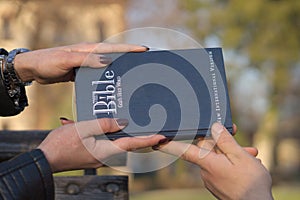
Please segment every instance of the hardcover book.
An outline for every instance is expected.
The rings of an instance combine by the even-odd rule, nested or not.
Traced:
[[[121,137],[134,136],[142,136],[156,134],[162,134],[171,139],[179,140],[192,139],[199,137],[210,136],[210,126],[217,121],[221,123],[232,133],[232,122],[226,78],[222,52],[222,48],[205,48],[201,49],[166,50],[137,53],[137,52],[106,54],[113,62],[104,68],[97,68],[82,67],[77,70],[75,81],[76,103],[77,121],[99,118],[124,118],[129,120],[128,126],[119,132],[106,134],[106,137],[113,140]]]

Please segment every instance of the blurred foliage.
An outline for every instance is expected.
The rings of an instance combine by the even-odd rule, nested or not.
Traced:
[[[181,1],[181,7],[189,12],[190,16],[188,20],[189,27],[193,30],[194,35],[198,38],[204,40],[212,35],[217,36],[222,42],[222,44],[225,48],[234,49],[237,54],[243,54],[250,58],[251,66],[262,68],[271,64],[275,69],[273,79],[274,92],[282,92],[285,88],[288,82],[287,75],[287,69],[292,67],[299,62],[300,36],[300,1],[296,0],[254,0],[245,2],[237,0],[226,1],[222,0],[218,1],[190,0]],[[205,23],[201,22],[203,20],[209,20]]]
[[[159,200],[180,200],[184,199],[193,200],[200,200],[198,199],[205,200],[213,200],[216,198],[206,190],[204,189],[174,189],[169,189],[167,190],[161,190],[149,191],[138,194],[134,194],[130,196],[132,200],[154,200],[152,199]]]
[[[268,153],[269,169],[274,173],[280,164],[278,160],[278,145],[284,137],[285,132],[290,132],[290,137],[300,140],[297,136],[297,129],[292,129],[289,127],[295,127],[300,121],[300,117],[295,114],[290,118],[294,120],[283,119],[283,108],[291,97],[290,93],[297,94],[298,89],[294,87],[292,81],[296,76],[292,73],[299,65],[300,56],[299,52],[300,48],[300,1],[296,0],[254,0],[250,1],[228,0],[179,0],[180,7],[188,13],[187,21],[187,25],[197,39],[201,41],[205,41],[210,38],[217,38],[223,48],[227,51],[233,52],[236,57],[242,58],[246,58],[248,67],[253,67],[266,75],[270,85],[269,92],[268,107],[261,120],[257,122],[258,124],[249,129],[244,129],[243,132],[250,136],[247,140],[260,141],[267,141]],[[291,110],[298,110],[298,105],[289,105]],[[248,121],[257,120],[249,115]],[[232,103],[233,111],[237,111]]]
[[[211,200],[216,199],[215,197],[206,190],[204,189],[184,189],[172,190],[168,189],[170,190],[161,190],[149,191],[141,193],[136,194],[132,194],[131,197],[132,200],[150,200],[154,199],[159,200],[179,200],[184,199],[195,200],[199,199],[204,200]],[[286,186],[282,186],[278,187],[274,187],[273,192],[274,199],[282,199],[295,200],[299,200],[300,195],[299,186],[292,186],[294,187]]]
[[[181,28],[187,25],[198,41],[204,41],[210,38],[218,38],[225,49],[233,52],[239,57],[245,58],[249,61],[248,65],[266,73],[271,83],[271,93],[270,108],[265,118],[274,128],[259,127],[259,131],[271,138],[276,138],[279,122],[279,109],[285,100],[290,84],[289,76],[293,68],[299,63],[300,33],[300,0],[254,0],[250,1],[226,0],[178,0],[181,11],[187,14],[173,12],[170,18],[165,16],[167,12],[163,12],[161,7],[155,5],[153,1],[154,9],[164,14],[155,16],[150,12],[149,17],[153,22],[152,26],[171,20],[163,26],[168,27],[176,26]],[[116,21],[121,21],[117,14],[120,10],[113,10],[111,15],[100,12],[95,12],[99,18],[100,22],[107,22],[106,26],[98,26],[91,24],[89,19],[84,23],[80,23],[77,12],[72,12],[65,9],[76,3],[80,5],[80,18],[84,17],[84,13],[92,14],[92,10],[86,10],[96,7],[97,3],[89,7],[87,2],[91,3],[100,2],[100,0],[94,0],[86,1],[80,0],[67,4],[63,1],[53,0],[54,4],[45,4],[32,11],[38,17],[30,20],[30,25],[36,29],[29,35],[30,28],[26,29],[32,49],[68,44],[72,42],[85,40],[90,41],[101,40],[103,31],[120,26]],[[196,186],[202,184],[196,177],[200,178],[198,168],[185,163],[180,160],[170,166],[145,177],[135,177],[134,186],[134,190],[165,188],[180,188]],[[72,118],[72,112],[70,100],[72,91],[69,86],[56,87],[51,91],[44,86],[39,86],[35,103],[40,104],[38,112],[44,115],[38,115],[39,128],[57,127],[59,123],[59,116]],[[206,191],[198,190],[193,191],[187,190],[181,195],[179,191],[170,190],[160,193],[153,192],[148,194],[133,197],[132,199],[172,199],[192,198],[210,199],[214,198]],[[279,190],[275,188],[274,193],[278,199],[300,199],[291,197],[299,195],[298,190]],[[242,144],[251,145],[248,138],[243,137],[249,131],[239,127],[240,132],[236,136]],[[56,174],[59,175],[82,175],[83,171],[75,171]],[[88,30],[93,33],[97,33],[95,38],[91,39],[84,35],[84,30]],[[152,9],[140,9],[136,19],[141,19],[141,15]],[[99,174],[110,174],[109,168],[102,168]],[[181,16],[185,16],[186,24],[179,25]],[[148,26],[147,22],[143,21],[140,26]],[[12,30],[15,30],[16,23],[12,23]],[[134,2],[135,6],[139,2],[146,3],[140,0]],[[117,16],[115,22],[110,16]],[[234,116],[237,122],[241,116]],[[125,1],[111,1],[115,2],[127,2]],[[236,112],[233,104],[233,112]],[[103,19],[102,16],[109,16]],[[293,196],[283,196],[289,194]],[[262,125],[266,124],[263,120]]]

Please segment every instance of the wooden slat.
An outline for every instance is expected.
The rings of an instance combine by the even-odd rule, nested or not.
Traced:
[[[64,200],[78,200],[87,199],[92,200],[97,199],[104,200],[125,200],[129,199],[128,188],[128,176],[84,176],[62,177],[58,177],[54,177],[56,195],[55,193],[55,199],[59,200],[63,199]]]
[[[0,131],[0,162],[3,161],[7,160],[21,153],[27,152],[37,147],[43,140],[48,134],[51,130],[41,130],[19,131],[11,131],[4,130]],[[125,166],[127,161],[127,155],[128,154],[124,153],[122,154],[116,155],[108,159],[107,163],[105,163],[109,166]]]
[[[49,130],[41,131],[37,130],[27,131],[11,131],[4,130],[0,131],[0,162],[3,161],[7,160],[21,153],[23,153],[35,148],[39,145],[48,134],[50,132]]]

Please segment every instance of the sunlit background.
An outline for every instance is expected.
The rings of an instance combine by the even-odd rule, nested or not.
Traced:
[[[82,42],[100,42],[129,29],[147,27],[151,26],[172,29],[188,35],[205,47],[212,47],[221,46],[223,49],[234,121],[237,125],[239,130],[236,137],[241,145],[253,145],[259,149],[259,157],[272,174],[274,185],[274,195],[279,199],[300,199],[300,133],[298,126],[300,122],[300,0],[254,0],[250,1],[228,0],[150,0],[74,0],[70,1],[50,0],[0,0],[0,46],[9,50],[14,48],[25,47],[33,50]],[[214,199],[214,197],[204,190],[199,175],[198,168],[183,161],[177,161],[167,168],[154,172],[142,174],[129,174],[131,199]],[[30,106],[21,114],[15,117],[0,118],[0,128],[13,130],[52,129],[59,126],[59,117],[73,118],[73,83],[65,83],[48,86],[35,84],[27,88]],[[98,170],[98,174],[118,174],[118,171],[107,168]],[[155,37],[150,34],[143,37]],[[139,38],[138,44],[143,44]]]

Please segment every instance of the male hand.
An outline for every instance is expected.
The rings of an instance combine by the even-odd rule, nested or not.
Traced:
[[[159,149],[162,151],[170,154],[179,156],[186,160],[196,164],[201,168],[200,173],[201,176],[207,189],[219,199],[247,199],[245,200],[273,199],[271,191],[272,180],[270,175],[266,168],[261,164],[260,160],[256,159],[257,150],[254,148],[243,148],[239,145],[237,143],[227,130],[220,123],[215,123],[212,127],[212,134],[213,140],[209,141],[201,140],[195,145],[172,141],[167,144],[162,145]]]

